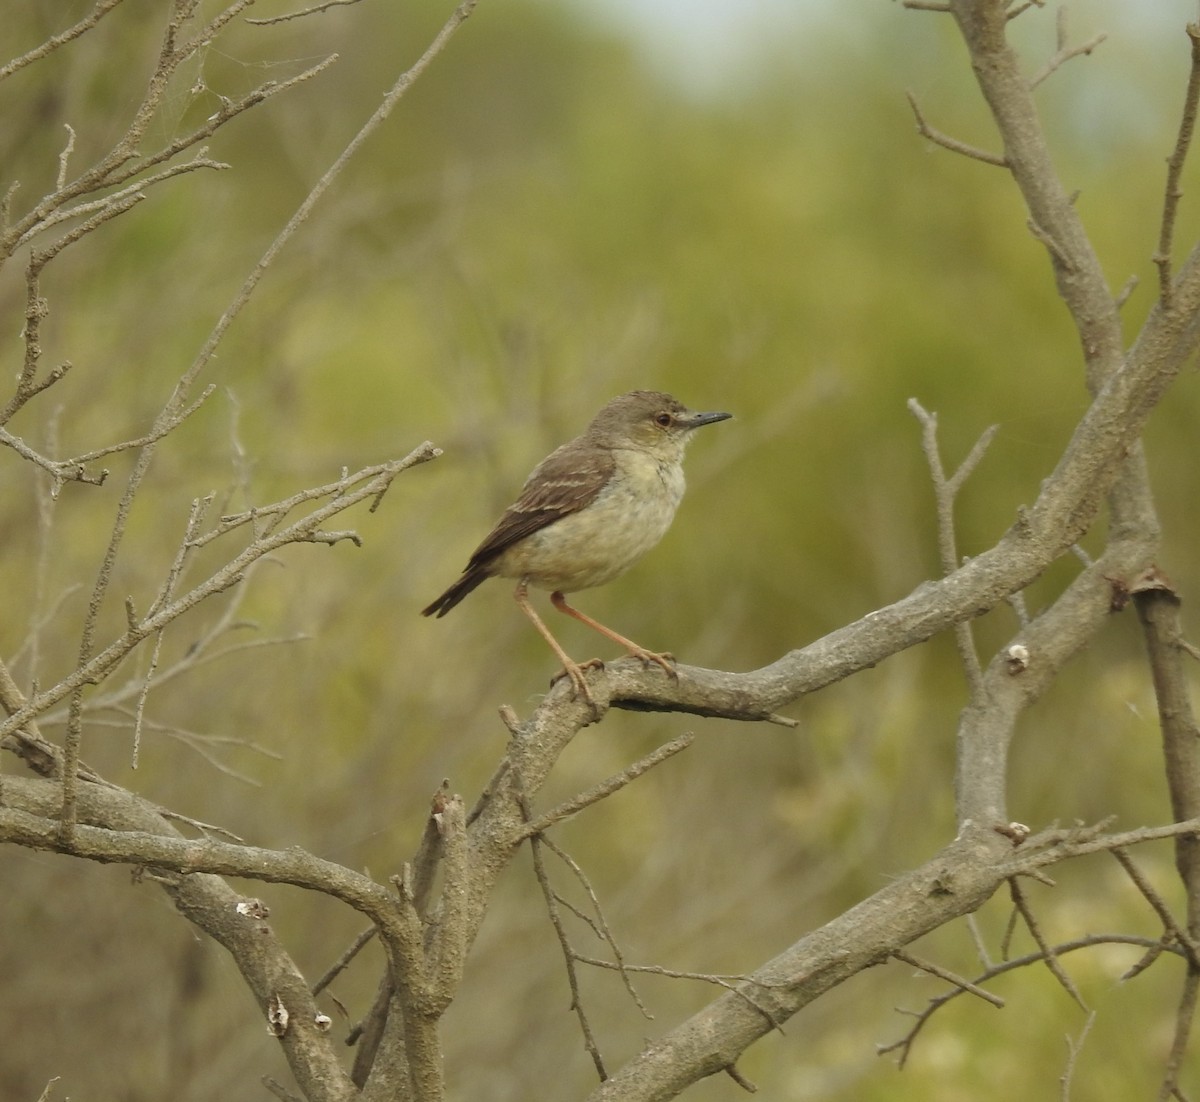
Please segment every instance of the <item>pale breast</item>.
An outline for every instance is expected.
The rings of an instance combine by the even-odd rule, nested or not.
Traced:
[[[543,589],[571,592],[602,585],[623,573],[660,541],[668,529],[686,487],[681,463],[663,464],[642,452],[618,452],[617,472],[609,484],[588,507],[535,532],[501,554],[496,561],[497,573],[504,577],[528,579],[529,583]]]

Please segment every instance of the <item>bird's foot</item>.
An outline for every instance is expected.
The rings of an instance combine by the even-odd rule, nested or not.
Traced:
[[[674,655],[669,652],[653,652],[640,647],[630,648],[629,653],[640,660],[647,669],[653,663],[661,667],[669,678],[678,679],[678,673],[675,667],[676,660]]]
[[[601,659],[594,658],[580,663],[569,662],[564,664],[564,668],[553,676],[550,683],[552,687],[565,677],[569,677],[572,683],[574,691],[573,695],[577,700],[581,697],[595,709],[596,705],[583,672],[589,669],[604,669],[605,665]]]

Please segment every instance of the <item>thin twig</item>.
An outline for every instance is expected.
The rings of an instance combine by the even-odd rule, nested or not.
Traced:
[[[378,931],[377,927],[373,925],[363,930],[352,943],[319,979],[312,985],[311,992],[313,996],[320,994],[349,964],[360,951],[374,938]]]
[[[620,963],[600,958],[595,958],[575,953],[576,962],[598,968],[615,971],[659,976],[667,978],[691,980],[719,986],[740,998],[766,1019],[774,1030],[784,1035],[783,1025],[769,1008],[756,1001],[745,988],[746,984],[769,991],[771,986],[749,975],[705,973],[667,968],[658,965],[632,964],[624,961]]]
[[[1165,1065],[1163,1078],[1158,1097],[1159,1102],[1165,1102],[1172,1098],[1178,1098],[1186,1102],[1180,1088],[1180,1076],[1187,1058],[1192,1024],[1196,1016],[1200,992],[1200,972],[1191,967],[1186,974],[1176,1014],[1172,1046]]]
[[[1164,929],[1182,948],[1193,968],[1200,971],[1200,945],[1178,924],[1166,903],[1125,850],[1121,848],[1115,848],[1110,851],[1163,923]]]
[[[270,1076],[264,1076],[261,1081],[264,1087],[281,1102],[304,1102],[301,1098],[290,1091],[276,1080]]]
[[[1157,251],[1152,258],[1158,269],[1159,277],[1159,297],[1163,309],[1169,311],[1173,306],[1172,249],[1177,212],[1182,193],[1180,180],[1194,131],[1200,95],[1200,25],[1193,23],[1186,27],[1191,49],[1191,64],[1185,98],[1175,145],[1169,159]]]
[[[894,1042],[877,1049],[879,1055],[899,1051],[899,1066],[904,1065],[919,1033],[939,1009],[965,993],[963,988],[954,986],[929,1000],[921,1012],[903,1011],[915,1019],[914,1025],[907,1033]],[[1128,945],[1149,949],[1160,947],[1160,943],[1153,939],[1137,935],[1113,933],[1107,934],[1089,935],[1053,946],[1051,951],[1055,957],[1061,957],[1073,952],[1105,944]],[[979,986],[1009,972],[1042,962],[1047,958],[1045,953],[1040,949],[1023,956],[1002,961],[987,968],[971,982]],[[1169,952],[1181,957],[1182,951],[1172,947]]]
[[[1161,956],[1164,951],[1175,944],[1172,939],[1164,936],[1160,941],[1151,947],[1132,965],[1120,975],[1119,980],[1124,983],[1140,975],[1155,963]]]
[[[618,791],[639,777],[650,769],[689,747],[693,743],[695,735],[686,733],[665,744],[625,769],[545,813],[525,823],[516,841],[543,832],[552,826],[576,814],[585,808]]]
[[[596,892],[582,868],[560,847],[547,837],[541,836],[542,841],[573,873],[585,892],[591,905],[595,920],[588,922],[611,951],[627,992],[645,1018],[652,1019],[651,1015],[634,986],[630,974],[625,968],[625,958],[617,941],[610,928]]]
[[[993,166],[1007,168],[1009,163],[1005,157],[977,148],[945,134],[929,125],[922,114],[914,93],[910,91],[905,94],[915,117],[918,132],[931,142],[949,150]]]
[[[1107,39],[1106,33],[1099,33],[1087,42],[1074,47],[1068,45],[1067,17],[1069,10],[1065,4],[1058,8],[1056,23],[1057,48],[1055,53],[1029,81],[1029,88],[1033,90],[1068,61],[1079,56],[1088,56]]]
[[[1129,277],[1126,282],[1118,293],[1114,300],[1115,304],[1118,309],[1122,309],[1129,299],[1133,292],[1139,284],[1139,277],[1135,274]]]
[[[1011,21],[1032,8],[1041,8],[1045,6],[1045,0],[1023,0],[1023,2],[1016,2],[1016,0],[1009,0],[1011,10],[1006,13],[1006,20]]]
[[[559,911],[557,898],[550,884],[542,853],[543,837],[535,835],[529,839],[535,874],[545,902],[548,916],[555,931],[565,963],[571,996],[570,1008],[575,1014],[580,1025],[585,1049],[591,1058],[600,1080],[604,1081],[609,1077],[584,1007],[580,992],[575,964],[575,956]],[[522,792],[519,796],[524,814],[529,815],[527,802]]]
[[[134,648],[160,628],[201,602],[238,584],[252,565],[282,547],[300,540],[330,517],[378,494],[399,474],[410,467],[431,460],[441,452],[427,441],[402,459],[381,466],[375,475],[352,491],[329,502],[286,527],[254,542],[212,573],[206,580],[140,623],[135,635],[125,632],[87,662],[79,666],[55,685],[32,694],[25,706],[0,724],[0,738],[21,727],[85,685],[98,683],[110,674]]]
[[[373,478],[385,468],[387,464],[377,464],[352,473],[344,472],[338,480],[303,490],[287,498],[266,505],[256,506],[242,512],[220,517],[218,523],[209,531],[193,535],[189,541],[189,547],[201,547],[243,526],[250,525],[254,526],[256,539],[268,534],[292,511],[301,505],[324,498],[337,497],[364,480]]]
[[[1077,1038],[1073,1038],[1068,1035],[1066,1041],[1068,1052],[1067,1062],[1060,1080],[1060,1102],[1070,1102],[1072,1080],[1079,1055],[1096,1019],[1096,1013],[1093,1009],[1089,1014]]]
[[[1086,1013],[1089,1009],[1075,985],[1063,968],[1056,953],[1045,938],[1036,919],[1028,903],[1018,880],[1014,877],[1009,880],[1010,895],[1015,906],[1042,953],[1044,961],[1048,969],[1064,989]]]
[[[993,963],[978,925],[977,916],[973,913],[966,916],[966,924],[981,964],[986,968],[990,968]]]
[[[325,11],[334,7],[352,5],[360,2],[360,0],[324,0],[326,1],[299,11],[288,13],[270,18],[258,19],[248,18],[244,21],[249,25],[260,26],[266,26],[289,21]]]
[[[911,397],[906,404],[922,428],[922,447],[933,484],[936,512],[938,544],[943,573],[949,575],[959,566],[954,520],[954,506],[956,498],[966,480],[981,461],[999,426],[992,425],[983,432],[953,475],[947,477],[941,459],[937,436],[937,415],[925,410],[917,399]],[[964,620],[954,626],[956,643],[972,699],[977,699],[983,684],[983,674],[970,623]]]
[[[71,155],[75,150],[76,132],[69,124],[63,124],[68,133],[68,139],[59,156],[59,168],[56,180],[56,188],[61,189],[65,184],[67,169]]]
[[[141,689],[138,694],[134,715],[130,768],[137,770],[139,763],[142,732],[144,728],[145,708],[152,682],[160,660],[164,636],[164,632],[160,630],[155,635]]]
[[[1002,1008],[1006,1005],[1004,999],[953,972],[933,963],[916,957],[903,950],[893,950],[891,956],[917,969],[933,975],[976,996],[998,1008]]]
[[[87,32],[119,4],[122,0],[98,0],[90,13],[66,30],[54,36],[33,49],[0,67],[0,81],[30,64],[40,60],[61,46]]]
[[[723,1070],[728,1077],[736,1084],[748,1093],[757,1093],[758,1088],[737,1069],[736,1065],[731,1063],[725,1066]]]

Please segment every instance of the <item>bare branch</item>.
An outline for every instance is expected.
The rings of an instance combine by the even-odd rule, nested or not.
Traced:
[[[571,996],[570,1009],[575,1013],[581,1029],[585,1049],[590,1056],[600,1081],[608,1080],[608,1073],[585,1010],[579,988],[575,962],[575,955],[566,932],[558,906],[558,898],[551,887],[541,851],[543,839],[535,834],[530,840],[534,871],[546,905],[548,916],[555,931],[564,959]],[[525,815],[529,814],[526,806]]]
[[[45,57],[61,46],[87,32],[119,4],[122,0],[98,0],[90,13],[67,30],[59,33],[37,47],[0,67],[0,81],[28,65]]]
[[[320,994],[351,962],[357,955],[376,935],[378,928],[372,925],[363,930],[337,960],[312,986],[311,991],[314,996]]]
[[[1176,1097],[1185,1102],[1180,1085],[1180,1076],[1185,1067],[1192,1027],[1200,1000],[1200,973],[1192,966],[1185,975],[1176,1015],[1171,1049],[1168,1056],[1158,1097],[1163,1102]]]
[[[1089,1012],[1086,1020],[1077,1038],[1067,1037],[1068,1057],[1060,1083],[1060,1102],[1070,1102],[1071,1088],[1075,1068],[1079,1055],[1096,1019],[1096,1011]]]
[[[915,398],[910,398],[907,405],[922,427],[922,449],[929,467],[934,490],[939,550],[943,574],[951,574],[959,564],[955,535],[954,512],[955,499],[963,484],[981,460],[999,426],[993,425],[984,431],[953,476],[947,478],[941,460],[937,437],[937,416],[925,410]],[[956,642],[972,698],[977,698],[982,688],[982,672],[970,622],[963,621],[954,625]]]
[[[1122,309],[1128,301],[1133,292],[1139,284],[1139,277],[1135,274],[1130,276],[1114,300],[1118,310]]]
[[[403,470],[436,457],[441,452],[426,442],[402,459],[367,469],[374,474],[356,488],[315,510],[284,528],[261,537],[191,590],[141,621],[135,634],[127,632],[55,685],[34,694],[24,707],[0,725],[0,737],[9,734],[85,685],[99,683],[142,641],[200,602],[237,584],[252,564],[284,546],[299,541],[329,518],[376,494]],[[356,474],[351,482],[359,481]]]
[[[1124,342],[1119,318],[1100,263],[1082,225],[1069,193],[1057,175],[1029,84],[1022,76],[1019,58],[1006,36],[1007,19],[998,19],[995,5],[952,0],[955,17],[972,60],[972,69],[1002,137],[1006,162],[1028,208],[1030,228],[1049,250],[1058,291],[1074,319],[1088,373],[1088,384],[1093,394],[1124,362]]]
[[[63,839],[56,821],[22,810],[22,804],[39,800],[39,788],[48,788],[51,782],[11,776],[5,780],[7,805],[0,807],[0,838],[32,849],[56,851],[101,862],[143,865],[180,873],[208,873],[304,887],[338,899],[371,918],[384,932],[395,933],[397,925],[395,898],[387,889],[362,875],[294,847],[281,851],[217,841],[211,838],[193,839],[134,830],[115,830],[77,823],[68,842]]]
[[[878,1055],[899,1052],[899,1065],[903,1067],[920,1032],[938,1010],[961,995],[969,992],[964,987],[956,986],[930,999],[923,1010],[915,1014],[915,1023],[907,1033],[896,1041],[878,1048]],[[1160,943],[1142,936],[1119,933],[1106,933],[1089,935],[1052,946],[1052,952],[1058,958],[1077,951],[1102,945],[1127,945],[1161,949]],[[979,986],[1009,972],[1045,962],[1045,954],[1040,950],[988,966],[971,982]]]
[[[748,1093],[757,1093],[758,1088],[739,1071],[735,1064],[727,1064],[722,1070],[736,1084]]]
[[[0,429],[0,441],[48,472],[53,478],[52,496],[57,496],[65,482],[73,481],[102,486],[108,474],[107,468],[95,473],[87,471],[87,464],[106,456],[145,447],[163,439],[194,414],[214,392],[215,386],[210,384],[197,399],[170,419],[160,422],[149,432],[140,437],[110,445],[63,460],[51,460],[35,452],[17,438]]]
[[[356,4],[361,0],[324,0],[326,1],[302,10],[264,19],[256,19],[248,18],[244,21],[249,25],[266,26],[289,21],[325,11],[338,6],[346,6]]]
[[[1191,49],[1191,67],[1175,146],[1169,158],[1158,246],[1153,258],[1159,272],[1159,300],[1164,310],[1173,310],[1174,298],[1171,255],[1178,206],[1183,193],[1180,184],[1183,169],[1193,136],[1200,97],[1200,25],[1193,23],[1186,27]]]
[[[620,772],[549,811],[530,820],[524,825],[515,841],[540,833],[626,786],[650,769],[689,747],[695,739],[693,734],[687,733],[670,741]]]
[[[453,795],[441,800],[430,816],[442,839],[444,880],[441,892],[441,904],[431,932],[431,942],[427,950],[427,967],[431,989],[429,997],[432,1012],[441,1013],[449,1006],[461,982],[469,945],[467,907],[471,891],[471,875],[465,824],[465,809],[461,796]]]
[[[916,120],[918,133],[935,144],[972,159],[997,167],[1009,167],[1005,157],[985,151],[953,138],[931,127],[924,118],[914,94],[910,91],[905,93]],[[933,10],[949,10],[940,8]]]
[[[913,967],[938,977],[966,992],[970,993],[998,1008],[1002,1008],[1006,1005],[1004,999],[947,969],[916,957],[903,950],[895,950],[891,956]]]
[[[1006,18],[1009,22],[1032,8],[1043,8],[1045,5],[1045,0],[1022,0],[1022,2],[1017,2],[1017,0],[1008,0],[1011,10],[1006,13]]]
[[[101,198],[59,208],[38,222],[28,234],[15,240],[11,246],[14,251],[42,232],[62,223],[83,217],[107,213],[113,207],[132,200],[136,203],[146,198],[147,189],[154,185],[181,175],[203,169],[223,172],[231,167],[228,163],[211,160],[202,149],[192,159],[169,166],[156,173],[141,178],[126,186]],[[183,145],[166,154],[141,162],[114,183],[139,175],[148,168],[168,158],[187,146]],[[53,246],[51,256],[62,250],[66,236]],[[90,232],[101,222],[94,222],[84,232]]]
[[[1161,920],[1167,935],[1178,943],[1187,957],[1193,969],[1200,970],[1200,946],[1176,921],[1165,902],[1131,858],[1122,848],[1115,848],[1111,850],[1113,856],[1121,865],[1134,884]],[[1188,840],[1179,838],[1176,844],[1181,844]]]
[[[1064,3],[1058,8],[1056,22],[1057,46],[1056,52],[1028,82],[1030,90],[1036,88],[1065,63],[1078,56],[1089,56],[1108,36],[1102,32],[1085,43],[1073,47],[1069,46],[1067,26],[1068,8]]]
[[[1200,817],[1200,731],[1190,697],[1188,674],[1183,664],[1182,632],[1178,598],[1159,572],[1155,571],[1148,578],[1141,581],[1134,598],[1151,666],[1163,744],[1165,770],[1173,814],[1179,821]],[[1176,867],[1186,893],[1187,905],[1187,930],[1194,943],[1200,942],[1200,838],[1179,836],[1176,841]]]
[[[56,498],[66,480],[99,486],[103,484],[108,474],[107,468],[97,473],[90,472],[81,465],[52,460],[33,449],[21,439],[9,433],[6,429],[0,428],[0,444],[8,447],[25,459],[49,473],[53,480],[51,496]]]
[[[61,189],[64,185],[70,156],[75,147],[76,134],[74,129],[68,124],[64,124],[68,134],[68,139],[59,156],[59,168],[56,180],[56,188]]]
[[[272,1077],[265,1075],[262,1079],[263,1086],[281,1102],[305,1102],[300,1097],[294,1094]]]

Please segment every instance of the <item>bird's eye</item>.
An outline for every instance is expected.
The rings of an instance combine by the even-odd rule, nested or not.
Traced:
[[[659,426],[665,428],[669,426],[673,423],[673,416],[668,412],[664,411],[657,414],[654,419]]]

